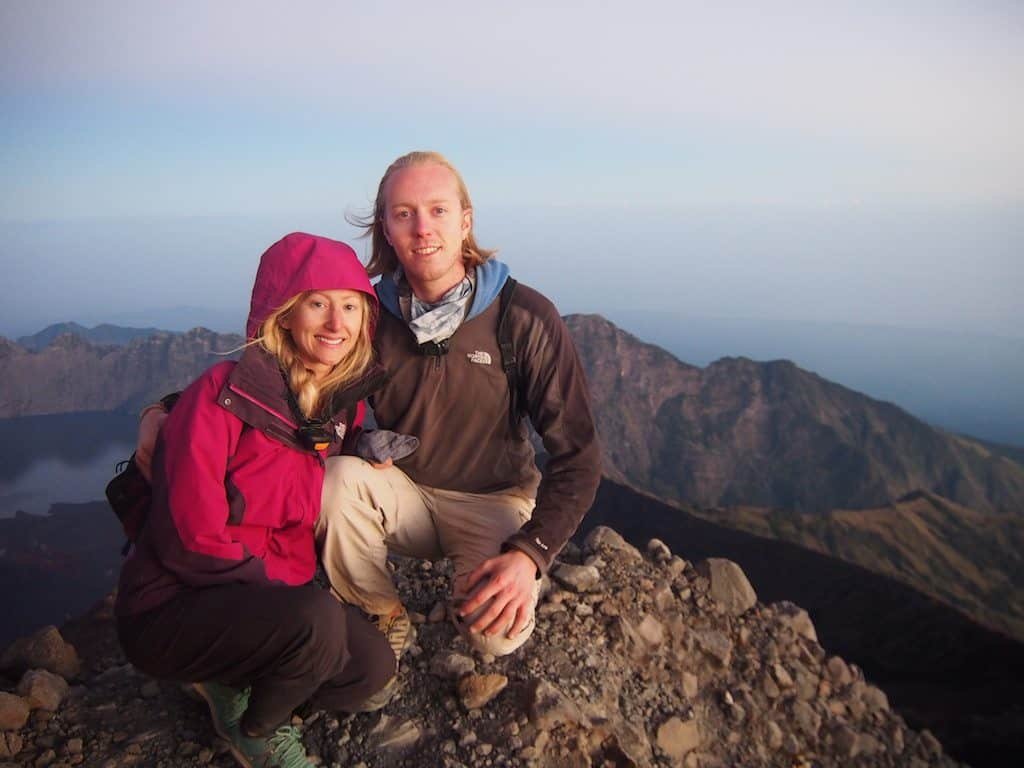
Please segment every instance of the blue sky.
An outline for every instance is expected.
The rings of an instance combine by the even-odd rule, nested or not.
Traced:
[[[12,2],[0,4],[0,265],[8,277],[0,333],[14,335],[57,320],[97,321],[129,312],[183,305],[241,311],[258,253],[281,233],[300,228],[351,238],[343,213],[365,208],[387,163],[410,148],[438,148],[462,169],[475,199],[479,235],[568,312],[637,304],[637,286],[646,283],[644,303],[702,314],[887,324],[1023,336],[1024,310],[1017,296],[1024,281],[1024,12],[1016,2],[928,2],[630,3],[346,2]]]

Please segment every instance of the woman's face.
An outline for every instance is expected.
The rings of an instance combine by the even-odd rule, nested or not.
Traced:
[[[315,379],[320,380],[345,358],[354,347],[362,327],[365,299],[359,291],[332,289],[307,293],[280,321],[281,326],[289,331],[299,358],[307,368],[313,372]]]

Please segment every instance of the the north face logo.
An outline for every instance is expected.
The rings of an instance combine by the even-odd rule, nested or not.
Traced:
[[[478,350],[467,354],[468,359],[473,363],[485,365],[491,365],[492,359],[489,353],[485,351]]]

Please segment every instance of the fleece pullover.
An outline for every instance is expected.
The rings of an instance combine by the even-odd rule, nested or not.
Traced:
[[[415,482],[428,487],[474,493],[506,492],[514,489],[537,498],[533,518],[505,543],[526,552],[543,572],[576,529],[593,500],[600,477],[600,451],[583,370],[565,324],[550,301],[536,291],[519,283],[506,316],[514,343],[523,412],[542,439],[548,457],[543,478],[537,469],[527,421],[510,419],[510,394],[497,339],[500,291],[508,275],[508,267],[494,259],[476,268],[476,291],[468,316],[448,341],[445,355],[423,355],[400,310],[400,288],[386,275],[376,287],[383,306],[375,340],[379,358],[388,373],[388,383],[370,399],[378,426],[420,438],[420,449],[396,464]]]

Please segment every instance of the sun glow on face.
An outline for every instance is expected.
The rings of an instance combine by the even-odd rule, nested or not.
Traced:
[[[309,292],[280,320],[281,326],[289,331],[299,358],[318,380],[324,377],[352,351],[361,331],[364,314],[365,299],[359,291],[337,289]]]
[[[462,248],[472,224],[472,212],[461,205],[457,180],[449,168],[434,163],[403,167],[390,176],[385,189],[385,235],[393,248],[413,291],[420,299],[428,301],[436,300],[465,276]]]

